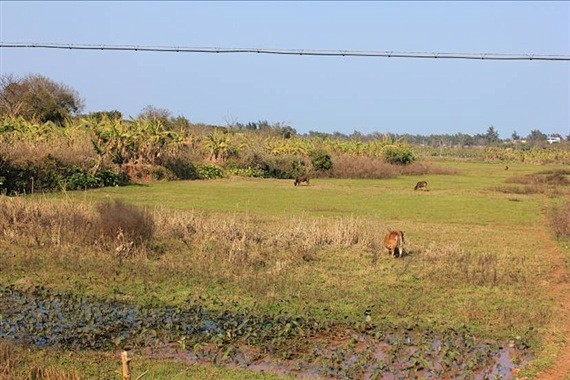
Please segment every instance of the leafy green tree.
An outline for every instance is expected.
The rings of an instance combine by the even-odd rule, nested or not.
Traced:
[[[512,136],[511,136],[513,141],[520,140],[521,138],[519,134],[515,131],[513,131]]]
[[[486,134],[484,135],[487,144],[490,145],[498,143],[500,140],[499,135],[498,133],[493,126],[490,126],[487,130]]]
[[[530,133],[527,137],[527,140],[532,143],[539,143],[537,142],[545,141],[547,138],[546,134],[537,129],[533,130],[532,129]]]
[[[44,76],[37,74],[32,74],[21,79],[11,75],[4,75],[0,77],[0,115],[6,115],[12,117],[20,116],[29,121],[35,121],[43,123],[48,122],[52,122],[62,126],[66,119],[82,110],[84,105],[83,101],[75,90],[68,86],[62,83],[58,83]]]
[[[468,146],[473,145],[473,137],[467,134],[459,133],[458,133],[453,136],[452,137],[452,143],[455,145],[464,146]]]
[[[112,120],[122,119],[123,117],[122,113],[120,111],[116,110],[112,110],[110,111],[102,111],[92,112],[87,115],[87,117],[93,117],[96,122],[100,122],[105,118]]]
[[[165,124],[171,119],[172,115],[170,111],[164,108],[161,108],[149,105],[142,109],[137,118],[139,119],[152,120],[158,120]]]

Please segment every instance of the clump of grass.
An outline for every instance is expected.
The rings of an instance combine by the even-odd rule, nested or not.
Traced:
[[[181,253],[193,268],[201,267],[208,273],[216,272],[221,277],[234,276],[241,278],[262,273],[268,274],[285,273],[289,267],[319,259],[317,252],[329,249],[337,249],[357,246],[370,247],[375,238],[373,229],[360,220],[351,217],[310,219],[304,218],[293,218],[276,222],[278,226],[267,220],[259,217],[237,214],[228,217],[196,211],[164,212],[157,210],[154,216],[156,222],[157,238],[163,241],[181,241],[186,246]]]
[[[483,285],[488,285],[492,286],[499,283],[499,261],[496,253],[491,253],[475,254],[465,250],[457,243],[441,245],[432,244],[419,255],[419,260],[423,262],[421,266],[424,277],[429,280],[440,281],[443,279],[456,283]]]
[[[333,167],[328,173],[329,176],[335,178],[364,178],[377,179],[394,178],[400,175],[416,175],[439,174],[448,175],[457,174],[457,170],[453,168],[445,168],[434,165],[428,162],[415,161],[406,165],[396,165],[386,162],[383,158],[364,156],[358,156],[346,154],[339,154],[333,157]]]
[[[68,201],[52,201],[44,199],[29,199],[18,197],[0,197],[0,229],[2,233],[0,241],[8,246],[42,250],[42,255],[71,252],[76,256],[85,253],[99,253],[122,258],[136,256],[147,258],[157,258],[168,251],[170,270],[185,272],[191,271],[207,277],[238,278],[265,274],[286,273],[289,267],[318,259],[318,251],[359,246],[369,250],[378,238],[373,227],[354,217],[325,218],[293,218],[271,222],[265,218],[240,214],[231,215],[193,211],[177,211],[157,209],[151,211],[120,201],[105,201],[93,204]]]
[[[0,380],[26,379],[35,380],[80,380],[79,372],[74,368],[65,369],[54,366],[39,367],[35,366],[30,367],[26,364],[24,359],[27,355],[24,348],[6,340],[0,340]]]
[[[565,203],[553,209],[550,214],[550,225],[552,230],[557,238],[570,240],[570,201]]]
[[[546,192],[546,188],[544,186],[536,185],[529,185],[525,186],[498,186],[494,188],[497,191],[506,194],[528,195],[539,194],[543,194]]]
[[[60,368],[54,367],[47,367],[43,368],[39,367],[35,367],[30,370],[29,378],[35,380],[79,380],[81,379],[77,371],[73,370],[65,370]]]
[[[542,174],[547,175],[551,174],[556,175],[570,175],[570,169],[554,169],[550,170],[545,170],[537,172],[537,174]]]
[[[528,185],[564,186],[570,185],[570,181],[564,176],[568,174],[567,171],[561,170],[550,170],[526,175],[519,177],[514,177],[507,180],[508,183],[514,183]]]
[[[545,194],[553,196],[561,194],[565,192],[566,187],[570,186],[570,180],[566,177],[570,171],[561,169],[559,170],[550,170],[529,174],[523,176],[510,178],[505,182],[516,184],[515,186],[499,186],[494,189],[498,191],[507,194],[529,195],[534,194]]]
[[[329,173],[330,176],[334,178],[369,178],[373,179],[392,178],[397,177],[399,170],[396,165],[391,165],[381,158],[377,158],[344,154],[341,154],[333,157],[333,166]]]
[[[3,240],[9,244],[28,247],[39,246],[60,246],[66,242],[84,238],[86,232],[90,230],[88,211],[83,205],[74,205],[70,203],[42,202],[27,202],[24,198],[16,197],[0,197],[0,228],[3,232]]]
[[[125,204],[119,201],[107,201],[99,203],[94,206],[81,203],[64,202],[41,200],[31,201],[17,197],[0,197],[0,229],[3,233],[3,239],[7,244],[29,247],[80,247],[92,249],[107,250],[114,248],[117,253],[128,254],[136,248],[143,248],[151,239],[154,232],[154,223],[150,214],[146,211],[132,205]]]
[[[527,261],[524,257],[520,258],[516,257],[507,260],[496,252],[487,252],[477,253],[466,250],[458,243],[440,244],[431,243],[427,248],[418,250],[415,264],[421,278],[439,283],[443,281],[450,286],[472,285],[481,286],[493,286],[514,284],[528,281],[525,269]]]
[[[454,168],[448,167],[443,167],[431,164],[431,163],[423,161],[416,161],[410,164],[400,167],[401,174],[406,175],[425,175],[429,174],[434,175],[454,175],[458,174],[458,170]]]
[[[131,245],[140,246],[152,239],[155,227],[152,216],[148,211],[131,204],[127,204],[119,200],[111,201],[98,203],[95,208],[98,215],[97,222],[94,229],[105,241],[113,241],[115,238],[121,242],[129,242]]]

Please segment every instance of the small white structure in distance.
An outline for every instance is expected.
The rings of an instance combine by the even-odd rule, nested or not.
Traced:
[[[551,144],[556,143],[560,143],[561,141],[560,137],[550,136],[548,136],[547,139],[548,143]]]

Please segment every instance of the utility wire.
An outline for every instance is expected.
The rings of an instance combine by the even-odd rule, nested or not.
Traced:
[[[53,43],[30,43],[0,42],[0,48],[36,48],[78,50],[128,51],[145,52],[203,53],[250,53],[284,55],[317,56],[371,57],[396,58],[422,58],[445,59],[492,60],[527,60],[550,61],[570,61],[570,55],[515,54],[497,53],[463,53],[419,52],[377,51],[326,50],[286,49],[246,48],[193,47],[185,47],[122,45],[65,44]]]

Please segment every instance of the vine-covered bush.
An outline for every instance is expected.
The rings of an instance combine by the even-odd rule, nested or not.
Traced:
[[[249,167],[248,168],[234,167],[230,167],[225,170],[226,174],[231,175],[246,177],[261,178],[265,178],[267,177],[266,172],[260,169],[253,168]]]
[[[314,170],[327,171],[333,168],[333,163],[330,155],[324,151],[320,150],[319,151],[315,151],[311,153],[311,160]]]
[[[297,153],[291,153],[277,152],[279,153],[265,152],[256,149],[245,152],[239,159],[233,159],[226,164],[225,169],[228,174],[233,174],[257,177],[267,178],[290,179],[304,172],[305,158],[301,155]]]
[[[204,165],[199,165],[197,168],[198,175],[200,179],[211,179],[222,178],[224,174],[224,173],[223,169],[215,165],[207,164],[202,164]]]
[[[61,190],[79,190],[97,188],[107,186],[120,186],[128,184],[128,179],[123,173],[117,173],[110,169],[106,168],[99,169],[93,174],[76,165],[70,165],[55,157],[48,155],[45,159],[20,163],[0,159],[0,168],[2,180],[0,183],[0,192],[8,194],[19,194],[39,192],[47,192]]]
[[[409,147],[401,145],[386,145],[383,149],[383,156],[386,161],[391,164],[398,165],[406,165],[412,163],[415,159],[414,155],[412,151]]]
[[[169,170],[179,179],[187,180],[192,179],[198,179],[199,177],[198,169],[196,167],[192,162],[187,161],[180,158],[173,158],[163,161],[162,165]]]

